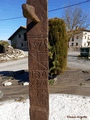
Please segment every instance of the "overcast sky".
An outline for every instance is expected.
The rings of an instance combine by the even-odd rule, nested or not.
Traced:
[[[21,26],[26,26],[26,19],[21,16],[23,16],[22,14],[22,10],[21,5],[27,1],[25,0],[14,0],[16,1],[10,0],[0,0],[0,40],[7,40],[13,33],[14,32]],[[70,5],[80,3],[78,2],[89,1],[86,3],[78,5],[79,6],[90,16],[90,0],[48,0],[48,18],[58,17],[61,18],[64,12],[62,12],[66,9],[60,9],[50,12],[50,10],[51,10],[64,7]],[[4,19],[12,18],[16,18],[18,17],[22,17],[17,19],[6,20]],[[36,1],[37,3],[37,0]]]

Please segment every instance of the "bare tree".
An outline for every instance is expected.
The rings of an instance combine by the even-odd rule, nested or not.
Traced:
[[[68,35],[68,42],[70,39],[71,38],[75,35],[73,34],[75,34],[79,32],[84,29],[84,30],[89,27],[90,23],[89,22],[90,20],[87,13],[86,13],[79,7],[70,7],[66,9],[65,9],[64,13],[63,18],[66,24],[67,29],[68,33],[67,31]]]
[[[63,18],[66,24],[67,28],[69,31],[74,30],[75,30],[78,25],[78,28],[86,28],[90,25],[88,24],[89,22],[88,14],[84,12],[81,8],[77,7],[73,7],[65,9],[65,12]]]

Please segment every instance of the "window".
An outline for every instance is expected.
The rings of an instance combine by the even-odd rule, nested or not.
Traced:
[[[23,43],[21,43],[21,47],[23,47]]]
[[[21,35],[19,33],[18,38],[21,38]]]
[[[86,40],[86,35],[85,38]]]
[[[78,35],[76,38],[78,39]]]
[[[72,41],[74,41],[74,37],[72,37]]]
[[[88,37],[88,40],[90,40],[90,34]]]
[[[25,32],[24,35],[24,41],[27,41],[27,36]]]
[[[76,46],[78,46],[78,43],[76,43]]]
[[[74,43],[72,43],[72,46],[74,46]]]
[[[84,46],[86,46],[86,43],[84,43]]]
[[[90,46],[90,42],[88,42],[88,46]]]
[[[84,33],[84,35],[87,35],[87,33]]]

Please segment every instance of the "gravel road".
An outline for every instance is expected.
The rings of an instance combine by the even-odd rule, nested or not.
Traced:
[[[77,58],[79,57],[77,57],[79,54],[79,52],[69,52],[68,55],[68,64],[67,64],[69,68],[77,69],[86,70],[90,70],[90,61],[88,60],[82,60]],[[0,71],[15,71],[25,69],[25,70],[28,69],[28,57],[25,57],[25,58],[17,60],[13,61],[15,60],[11,61],[2,63],[0,63]]]

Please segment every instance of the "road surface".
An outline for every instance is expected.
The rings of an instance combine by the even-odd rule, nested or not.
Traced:
[[[9,61],[9,62],[0,63],[0,71],[14,71],[23,70],[27,70],[28,68],[28,57],[23,58],[18,60]]]
[[[70,68],[77,69],[86,70],[90,70],[90,61],[88,60],[86,60],[78,59],[79,52],[69,52],[68,55],[68,59],[67,66]],[[28,68],[28,57],[23,58],[18,60],[9,61],[9,62],[0,63],[0,71],[11,71],[24,70],[22,69],[27,70]]]
[[[68,55],[68,64],[67,64],[69,68],[77,69],[84,70],[90,70],[90,60],[87,60],[78,58],[78,54],[79,55],[81,54],[78,52],[69,52]]]

